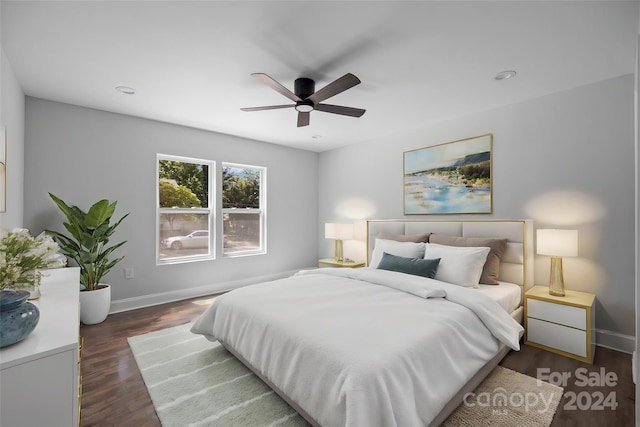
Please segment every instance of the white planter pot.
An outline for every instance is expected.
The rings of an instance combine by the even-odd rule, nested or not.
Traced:
[[[105,286],[93,291],[80,291],[80,321],[86,325],[90,325],[100,323],[104,321],[109,313],[111,300],[111,289],[109,285],[104,284],[100,284],[97,286]]]

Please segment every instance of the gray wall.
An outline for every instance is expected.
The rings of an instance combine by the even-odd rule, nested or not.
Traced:
[[[0,126],[6,127],[7,139],[7,145],[6,149],[7,159],[6,212],[0,214],[0,228],[8,228],[23,227],[23,205],[24,183],[23,173],[24,161],[24,136],[25,114],[25,97],[3,49],[0,48]]]
[[[578,228],[580,235],[580,257],[565,259],[565,280],[568,288],[593,292],[597,295],[597,326],[600,330],[599,343],[618,334],[631,337],[635,333],[634,316],[634,149],[633,76],[629,75],[556,94],[320,154],[310,153],[203,131],[30,98],[26,101],[25,185],[24,224],[35,232],[59,224],[62,219],[46,195],[49,190],[78,205],[87,205],[101,196],[119,201],[118,213],[131,212],[119,235],[130,240],[123,251],[127,258],[107,279],[114,285],[114,300],[133,299],[132,307],[157,296],[158,302],[184,296],[186,291],[207,291],[314,264],[318,256],[331,256],[333,244],[322,237],[324,222],[402,217],[402,151],[493,132],[494,211],[492,215],[458,216],[465,218],[533,218],[537,227]],[[155,159],[156,152],[267,166],[269,170],[269,255],[168,266],[155,266],[155,219],[154,215]],[[537,284],[548,284],[549,258],[536,256],[535,274]],[[137,275],[134,280],[124,280],[123,268],[134,267]]]
[[[26,101],[25,174],[25,225],[36,234],[46,228],[60,229],[63,218],[47,194],[51,192],[67,202],[87,209],[93,203],[102,198],[118,201],[117,218],[127,212],[131,215],[122,223],[114,238],[129,240],[119,252],[127,257],[104,280],[112,285],[112,311],[217,291],[315,264],[317,260],[317,216],[318,154],[190,128],[28,97]],[[155,251],[156,233],[155,229],[156,153],[215,160],[219,172],[222,161],[267,167],[267,254],[170,265],[156,266]],[[124,280],[125,267],[134,267],[136,278]]]
[[[537,228],[577,228],[579,232],[579,257],[564,259],[566,288],[591,292],[597,295],[597,328],[630,336],[634,335],[634,142],[634,76],[628,75],[622,77],[457,119],[369,142],[327,152],[320,154],[319,225],[325,222],[354,221],[367,218],[403,218],[403,151],[493,132],[493,214],[457,216],[467,218],[532,218]],[[549,257],[536,257],[535,276],[536,284],[548,284]],[[323,231],[319,229],[319,254],[326,257],[332,253],[332,243],[322,238]],[[616,339],[615,334],[600,339]],[[357,253],[350,256],[357,258],[365,256]],[[440,215],[435,218],[456,218]]]

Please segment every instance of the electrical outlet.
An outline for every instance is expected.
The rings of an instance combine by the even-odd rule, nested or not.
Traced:
[[[132,268],[125,268],[125,279],[133,279],[134,277],[134,269]]]

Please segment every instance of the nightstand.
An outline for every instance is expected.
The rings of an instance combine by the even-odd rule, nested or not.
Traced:
[[[594,358],[595,350],[595,295],[589,293],[567,290],[564,297],[550,295],[547,286],[535,286],[525,293],[525,344],[534,346],[591,364]]]
[[[330,259],[320,259],[318,262],[318,267],[326,267],[347,268],[357,268],[364,267],[367,263],[364,261],[337,261],[332,258]]]

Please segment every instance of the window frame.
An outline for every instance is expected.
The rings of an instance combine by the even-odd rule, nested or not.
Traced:
[[[220,187],[220,201],[222,221],[221,227],[222,241],[222,258],[232,258],[259,255],[263,255],[267,253],[267,219],[267,185],[266,187],[267,168],[263,166],[259,166],[227,162],[221,162],[220,177],[221,184]],[[224,169],[228,167],[240,169],[250,169],[258,171],[260,175],[259,186],[260,184],[259,208],[224,208],[223,198],[224,194],[224,184],[222,176]],[[224,215],[230,213],[238,213],[240,212],[250,214],[259,214],[260,236],[260,248],[256,249],[229,252],[225,252],[224,243],[225,238],[224,223]]]
[[[155,181],[156,237],[156,265],[169,265],[193,262],[213,260],[216,259],[216,207],[215,202],[217,198],[213,196],[217,193],[215,185],[216,162],[212,160],[156,153]],[[159,189],[160,185],[160,160],[174,161],[186,163],[190,163],[208,166],[208,180],[207,208],[198,207],[186,208],[166,208],[160,207],[160,193]],[[160,249],[161,239],[160,234],[161,214],[176,214],[208,214],[208,222],[207,220],[209,236],[208,249],[208,254],[196,255],[189,255],[164,259],[160,259]]]

